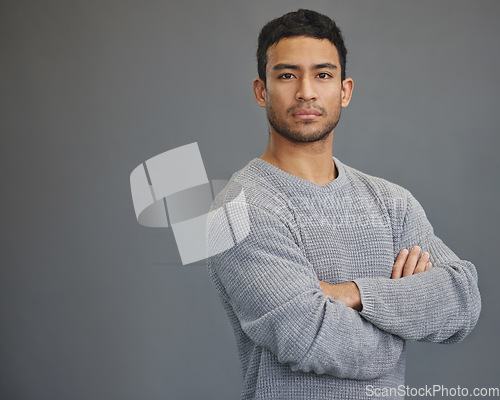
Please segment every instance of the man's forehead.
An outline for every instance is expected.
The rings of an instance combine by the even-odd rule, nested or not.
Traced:
[[[319,39],[311,37],[301,36],[296,37],[289,37],[281,39],[267,49],[267,68],[272,67],[277,64],[299,64],[304,66],[322,64],[327,62],[338,65],[339,63],[339,57],[338,52],[334,44],[327,39]]]

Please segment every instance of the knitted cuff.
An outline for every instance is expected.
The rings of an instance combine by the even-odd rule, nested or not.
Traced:
[[[368,318],[375,316],[375,299],[376,287],[377,281],[371,278],[361,278],[353,280],[357,286],[360,292],[362,306],[362,310],[360,314]]]

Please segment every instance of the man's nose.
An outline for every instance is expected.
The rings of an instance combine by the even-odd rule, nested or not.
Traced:
[[[298,82],[300,82],[297,93],[296,94],[296,99],[300,101],[307,101],[316,100],[318,96],[313,83],[311,79],[309,78],[304,77]]]

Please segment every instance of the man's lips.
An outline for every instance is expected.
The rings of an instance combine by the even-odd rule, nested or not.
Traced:
[[[303,120],[310,119],[315,119],[321,116],[322,114],[320,111],[313,108],[301,108],[296,110],[291,114],[294,118]]]

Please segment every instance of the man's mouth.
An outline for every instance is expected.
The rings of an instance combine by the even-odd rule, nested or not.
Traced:
[[[312,108],[300,108],[298,109],[293,111],[292,115],[295,119],[304,120],[311,120],[319,118],[322,114],[319,110]]]

